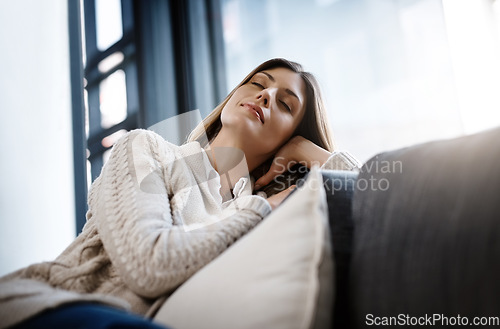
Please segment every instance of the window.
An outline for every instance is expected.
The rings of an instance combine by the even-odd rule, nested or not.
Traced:
[[[225,76],[223,54],[222,27],[219,0],[155,1],[129,0],[82,0],[78,2],[68,0],[70,11],[70,27],[72,75],[75,167],[75,195],[77,207],[77,233],[83,227],[85,220],[87,186],[99,175],[114,143],[128,131],[137,128],[147,128],[188,111],[199,109],[204,117],[222,98],[225,91]],[[84,72],[80,72],[83,64]]]
[[[89,184],[99,175],[103,164],[109,155],[109,150],[112,146],[126,131],[139,127],[138,117],[139,105],[136,54],[132,1],[110,0],[84,0],[85,41],[84,45],[85,83],[85,110],[88,157],[87,165],[91,175],[88,179]]]

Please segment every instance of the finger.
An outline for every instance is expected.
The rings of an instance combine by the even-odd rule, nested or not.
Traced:
[[[288,188],[268,198],[268,200],[272,208],[274,209],[280,205],[291,193],[295,188],[297,186],[293,185]]]
[[[294,190],[298,187],[294,184],[290,186],[286,189],[289,190],[288,194],[289,194],[294,191]]]
[[[258,189],[268,184],[276,177],[286,171],[286,166],[276,164],[273,160],[273,162],[268,172],[258,179],[255,184],[255,189]]]
[[[290,186],[286,189],[279,193],[282,193],[284,196],[283,200],[284,199],[289,196],[291,192],[292,192],[296,189],[296,185],[292,185]]]

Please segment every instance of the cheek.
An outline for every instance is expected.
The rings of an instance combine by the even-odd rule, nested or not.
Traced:
[[[283,144],[291,137],[295,130],[296,126],[295,121],[291,118],[286,118],[286,117],[279,120],[274,121],[272,127],[269,127],[268,133],[266,137],[269,143],[273,145],[273,148],[279,146]]]
[[[229,120],[229,121],[233,120],[234,114],[235,103],[234,98],[233,98],[229,100],[223,108],[221,112],[221,120],[223,124]]]
[[[238,107],[238,103],[241,98],[243,97],[241,87],[235,91],[231,97],[227,102],[224,107],[221,113],[221,120],[228,119],[231,117]]]

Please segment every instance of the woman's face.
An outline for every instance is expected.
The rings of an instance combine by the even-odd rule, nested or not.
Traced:
[[[242,139],[246,148],[252,148],[254,152],[271,155],[290,138],[304,116],[306,99],[305,92],[306,88],[303,80],[300,75],[286,68],[273,68],[256,73],[248,82],[237,89],[228,101],[222,111],[221,118],[223,129],[230,129]]]

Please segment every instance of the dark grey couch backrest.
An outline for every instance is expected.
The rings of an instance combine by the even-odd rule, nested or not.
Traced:
[[[350,287],[352,318],[358,328],[385,317],[418,317],[436,314],[452,317],[468,317],[469,325],[473,317],[490,316],[500,316],[500,128],[474,135],[428,143],[378,155],[366,163],[359,175],[353,202],[354,236],[352,260],[350,270]]]

